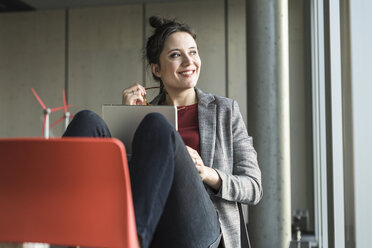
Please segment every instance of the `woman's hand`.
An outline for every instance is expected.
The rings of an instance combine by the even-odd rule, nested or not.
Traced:
[[[221,188],[222,181],[218,173],[212,168],[208,167],[204,165],[203,161],[197,151],[192,148],[188,146],[186,146],[187,149],[198,171],[202,181],[212,188],[217,191]]]
[[[135,85],[129,87],[123,90],[122,95],[122,104],[129,105],[145,105],[145,102],[144,95],[146,95],[146,91],[144,87],[143,86],[139,84],[135,84]]]

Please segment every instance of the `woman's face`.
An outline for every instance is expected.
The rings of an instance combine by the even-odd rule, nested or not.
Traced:
[[[199,77],[201,62],[196,43],[193,37],[186,32],[176,32],[168,36],[166,40],[165,39],[164,47],[159,57],[160,65],[151,64],[151,68],[153,73],[162,80],[167,91],[176,91],[189,89],[195,87]]]

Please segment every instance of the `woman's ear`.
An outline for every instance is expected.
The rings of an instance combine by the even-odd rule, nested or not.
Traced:
[[[161,76],[159,65],[155,64],[151,64],[150,67],[152,72],[155,76],[160,78]]]

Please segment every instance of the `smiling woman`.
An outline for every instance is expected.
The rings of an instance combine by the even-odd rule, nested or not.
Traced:
[[[197,88],[201,65],[195,34],[186,24],[158,17],[150,17],[150,23],[154,30],[153,34],[147,39],[146,56],[154,78],[160,83],[160,93],[150,104],[155,105],[173,105],[178,107],[178,132],[162,115],[153,113],[146,116],[139,126],[132,142],[132,158],[129,162],[137,231],[141,246],[146,247],[225,247],[230,248],[241,247],[241,230],[238,203],[257,204],[262,197],[261,175],[251,137],[249,137],[236,100],[205,93]],[[77,114],[63,136],[81,136],[110,137],[110,132],[102,119],[91,111],[84,111]],[[139,84],[135,84],[122,91],[122,103],[130,105],[146,105],[146,88]]]
[[[179,132],[193,161],[201,179],[211,194],[211,199],[219,214],[224,243],[225,247],[240,247],[240,232],[239,215],[237,215],[237,202],[252,204],[257,203],[262,197],[261,174],[257,162],[256,155],[251,139],[248,135],[237,104],[234,100],[205,93],[196,87],[200,74],[201,62],[196,41],[196,35],[188,25],[176,21],[154,16],[149,19],[151,26],[155,28],[153,35],[148,40],[146,48],[146,54],[154,79],[159,81],[161,89],[160,94],[152,101],[152,105],[171,105],[178,106],[178,114]],[[137,84],[123,91],[123,104],[143,104],[142,94],[129,97],[124,93],[134,89],[145,93],[143,86]],[[215,141],[220,141],[220,147]]]
[[[196,86],[199,76],[201,61],[198,52],[196,42],[190,34],[186,32],[177,32],[170,35],[165,42],[164,47],[159,59],[159,64],[151,64],[152,73],[158,78],[160,78],[164,88],[168,94],[167,104],[175,105],[188,105],[196,103],[196,98],[194,88]],[[186,98],[182,96],[178,97],[180,93],[190,96]]]

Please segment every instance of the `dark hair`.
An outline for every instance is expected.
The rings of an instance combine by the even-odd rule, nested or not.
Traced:
[[[146,45],[146,50],[145,55],[147,59],[149,65],[156,64],[160,67],[159,58],[161,53],[164,47],[165,40],[172,34],[176,32],[188,32],[196,41],[196,35],[194,31],[186,24],[176,21],[176,19],[171,19],[173,20],[163,18],[158,16],[150,16],[149,21],[150,25],[155,29],[152,35],[148,39]],[[163,83],[160,78],[152,73],[155,80],[160,82],[160,90],[161,92],[165,89]]]

